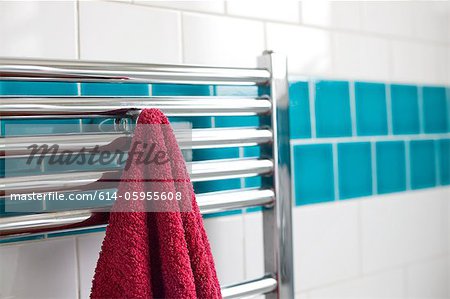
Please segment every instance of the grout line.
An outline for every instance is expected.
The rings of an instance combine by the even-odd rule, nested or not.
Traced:
[[[404,142],[405,146],[405,163],[406,187],[406,191],[411,190],[411,174],[410,155],[410,142],[411,141],[407,140]]]
[[[75,250],[76,268],[76,281],[78,296],[76,297],[81,298],[81,279],[80,266],[79,247],[79,242],[78,237],[75,236],[74,238],[75,246]]]
[[[362,219],[362,206],[361,202],[358,202],[357,209],[357,229],[358,249],[359,269],[359,275],[363,275],[364,271],[363,260],[363,244],[362,237],[363,239]]]
[[[316,123],[315,104],[315,80],[308,80],[307,85],[308,83],[309,98],[310,122],[311,136],[312,138],[316,138]]]
[[[334,193],[335,201],[338,201],[340,196],[339,191],[339,174],[338,169],[339,165],[338,160],[338,150],[337,143],[333,143],[332,146],[333,169],[334,185]]]
[[[269,50],[268,47],[268,43],[267,26],[267,22],[264,22],[263,25],[263,32],[264,46],[264,50]]]
[[[153,85],[151,84],[147,84],[148,88],[148,95],[151,97],[153,94]]]
[[[306,144],[318,144],[340,142],[340,143],[351,142],[355,142],[388,141],[398,141],[421,140],[435,140],[448,138],[450,137],[450,133],[440,133],[436,134],[422,134],[400,135],[396,135],[388,136],[390,135],[367,136],[343,137],[333,137],[317,138],[291,139],[290,143],[295,145]]]
[[[435,180],[436,186],[440,186],[441,185],[440,174],[440,160],[439,145],[437,140],[434,140],[433,143],[434,152],[435,174]]]
[[[295,172],[294,151],[294,146],[291,144],[289,145],[290,149],[290,157],[291,175],[291,180],[290,178],[291,184],[291,200],[293,207],[296,207],[296,189],[295,185],[296,179],[295,181],[295,176],[296,170]]]
[[[387,123],[388,135],[393,135],[393,128],[392,109],[392,104],[391,91],[390,84],[385,84],[386,102]]]
[[[303,12],[302,5],[303,5],[299,0],[298,5],[298,9],[297,7],[298,15],[298,19],[296,23],[298,24],[302,24],[303,23],[303,19],[302,12]]]
[[[351,122],[352,136],[356,136],[357,135],[356,124],[357,120],[356,119],[356,103],[355,86],[355,82],[353,81],[349,81],[349,88],[350,110]]]
[[[80,4],[79,0],[77,0],[76,3],[75,11],[76,13],[76,24],[75,28],[76,34],[76,55],[77,59],[81,59],[81,43],[80,24]]]
[[[388,66],[388,78],[390,81],[394,81],[392,80],[394,77],[394,43],[393,45],[394,39],[390,38],[387,39],[388,55],[388,60],[387,58]]]
[[[219,15],[228,15],[228,3],[227,1],[223,1],[223,3],[224,13],[222,14]]]
[[[372,178],[372,195],[377,195],[378,193],[378,189],[377,170],[377,158],[376,143],[377,142],[373,141],[371,143],[370,141],[371,153],[371,158]]]
[[[425,128],[424,129],[425,124],[424,123],[423,104],[423,86],[419,85],[417,85],[418,95],[418,102],[419,120],[419,133],[424,134]]]
[[[184,51],[185,47],[184,32],[184,13],[182,12],[181,11],[178,18],[179,22],[178,24],[179,34],[180,32],[179,40],[180,46],[178,55],[181,62],[181,63],[185,63],[185,55]]]

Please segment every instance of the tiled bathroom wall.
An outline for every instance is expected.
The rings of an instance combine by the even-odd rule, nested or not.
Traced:
[[[287,53],[290,78],[290,104],[294,218],[295,286],[297,298],[448,298],[450,293],[450,225],[449,152],[450,105],[449,94],[450,75],[449,2],[391,2],[267,1],[74,1],[0,2],[0,56],[220,65],[256,66],[256,58],[265,48]],[[39,298],[88,298],[91,279],[103,235],[102,231],[95,233],[1,244],[0,297]],[[256,277],[263,273],[261,212],[245,210],[209,217],[205,219],[221,282],[226,284]],[[77,94],[202,95],[255,94],[255,89],[232,89],[220,86],[121,86],[77,85],[1,83],[0,94],[12,94],[20,90],[26,94]],[[224,151],[211,150],[199,152],[193,159],[258,156],[258,149],[235,148]],[[236,119],[231,123],[226,119],[205,117],[193,123],[193,127],[254,126],[259,122],[254,118]],[[258,180],[246,179],[196,185],[197,192],[257,186]]]

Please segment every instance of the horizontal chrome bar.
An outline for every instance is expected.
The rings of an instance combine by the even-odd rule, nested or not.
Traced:
[[[6,217],[0,218],[0,238],[29,235],[39,233],[60,232],[65,230],[84,229],[106,225],[107,221],[107,217],[98,217],[99,213],[109,212],[110,207],[106,207],[78,210],[54,212],[19,216]],[[271,205],[274,201],[274,194],[272,190],[268,189],[243,189],[245,190],[233,191],[204,193],[197,195],[197,202],[202,214],[207,214],[256,206]]]
[[[197,201],[202,214],[207,214],[221,212],[249,207],[258,206],[271,205],[275,199],[273,190],[269,189],[252,189],[246,190],[245,189],[238,191],[226,191],[205,193],[197,195]]]
[[[29,97],[1,97],[0,106],[0,114],[2,118],[15,118],[25,116],[56,117],[69,116],[74,117],[103,116],[115,116],[126,113],[131,110],[138,110],[148,108],[156,108],[160,109],[168,116],[210,116],[221,115],[225,116],[232,115],[256,115],[269,113],[271,110],[271,103],[269,99],[265,97],[260,98],[214,97],[130,97],[123,98],[117,97],[51,97],[47,98]]]
[[[239,298],[245,298],[256,295],[265,294],[273,291],[277,289],[277,282],[274,278],[270,277],[266,277],[258,279],[244,282],[235,285],[227,286],[222,288],[222,296],[224,299]]]
[[[31,152],[30,145],[36,145],[39,147],[43,145],[51,146],[54,144],[58,145],[60,151],[64,151],[79,152],[82,148],[85,153],[95,149],[95,147],[118,149],[130,145],[132,134],[125,132],[119,133],[97,133],[54,135],[26,136],[6,137],[0,139],[0,156],[4,156],[10,158],[25,157],[29,156]],[[177,130],[174,131],[181,149],[216,148],[257,145],[272,142],[272,131],[265,129],[241,128],[222,129],[194,129],[187,134],[183,131],[177,136]]]
[[[231,159],[229,160],[225,160],[194,162],[191,163],[191,180],[195,182],[225,179],[249,177],[272,173],[273,167],[273,161],[266,159]]]
[[[47,192],[52,191],[58,191],[62,192],[69,191],[81,191],[112,188],[116,187],[120,179],[120,170],[108,170],[102,171],[68,172],[64,173],[36,175],[30,176],[21,176],[0,178],[0,195],[4,196],[5,194],[14,193]],[[189,162],[187,166],[191,170],[190,177],[193,182],[216,180],[256,176],[272,173],[273,167],[273,161],[266,159],[229,159],[225,160],[217,160],[194,162]]]
[[[115,82],[138,83],[172,83],[195,84],[222,84],[245,85],[262,84],[267,82],[270,78],[270,72],[264,69],[237,68],[171,65],[136,63],[118,63],[112,62],[78,61],[53,60],[19,59],[0,58],[0,76],[1,80],[57,81],[72,82]]]

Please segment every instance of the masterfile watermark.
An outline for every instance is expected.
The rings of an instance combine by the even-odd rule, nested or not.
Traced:
[[[105,125],[104,120],[98,123],[86,124],[58,124],[41,122],[32,126],[28,124],[5,124],[5,148],[0,150],[5,159],[4,169],[5,185],[0,192],[0,197],[4,199],[6,212],[46,212],[108,206],[115,203],[115,211],[128,212],[177,211],[191,211],[192,191],[189,175],[191,164],[183,162],[190,159],[192,152],[189,146],[192,142],[192,131],[190,126],[179,127],[174,132],[170,124],[136,124],[128,131],[118,131],[115,125]]]
[[[132,159],[136,166],[143,165],[149,165],[153,164],[160,165],[170,162],[167,152],[161,150],[157,150],[158,145],[155,143],[149,143],[138,141],[133,141],[129,151],[121,150],[117,149],[113,151],[102,149],[98,144],[91,148],[81,147],[78,151],[68,150],[61,150],[59,144],[33,144],[27,147],[29,151],[26,162],[27,166],[35,163],[40,166],[45,162],[49,165],[96,165],[101,166],[110,165],[115,162],[120,165],[125,164],[125,171],[131,167],[132,163],[126,163],[128,159]]]

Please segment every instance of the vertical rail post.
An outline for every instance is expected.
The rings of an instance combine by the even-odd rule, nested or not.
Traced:
[[[272,109],[271,122],[274,133],[272,151],[274,162],[273,187],[275,192],[276,198],[274,206],[263,210],[264,243],[265,269],[266,273],[276,273],[276,279],[278,283],[278,287],[274,292],[267,294],[267,298],[294,298],[293,259],[292,232],[292,201],[291,192],[290,159],[289,108],[288,84],[287,75],[287,61],[285,56],[271,51],[266,51],[259,59],[258,67],[263,67],[267,69],[271,72],[270,84],[270,92],[272,103]]]

